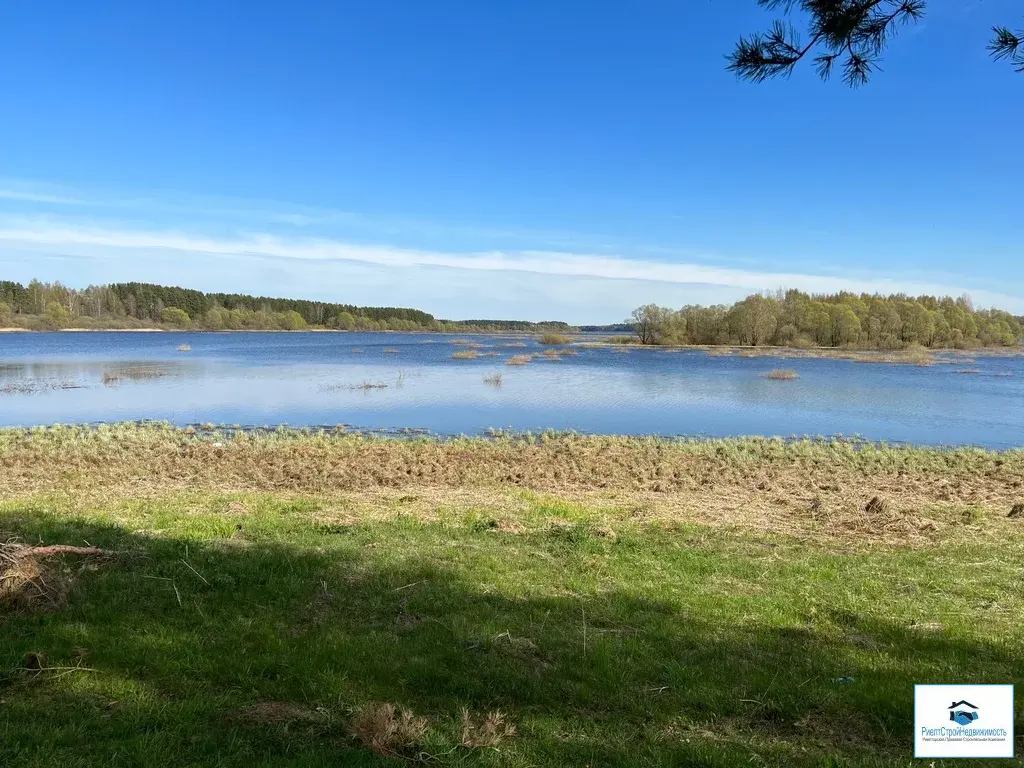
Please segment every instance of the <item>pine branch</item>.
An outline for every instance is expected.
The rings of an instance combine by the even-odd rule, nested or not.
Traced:
[[[769,31],[741,38],[729,59],[728,69],[744,79],[759,82],[781,75],[789,76],[799,61],[819,45],[826,50],[814,58],[815,69],[820,77],[826,80],[830,77],[836,62],[841,61],[844,72],[843,80],[848,86],[856,87],[865,83],[877,68],[877,62],[889,41],[902,25],[914,22],[923,17],[927,0],[758,0],[760,5],[770,10],[780,10],[787,15],[798,9],[809,17],[810,43],[801,47],[796,29],[777,20]]]
[[[988,45],[988,49],[995,60],[1007,60],[1018,73],[1024,73],[1024,30],[1012,31],[1006,27],[993,27],[993,38]]]

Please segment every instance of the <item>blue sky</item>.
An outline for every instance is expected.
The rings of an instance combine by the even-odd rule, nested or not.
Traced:
[[[12,279],[60,279],[71,285],[140,279],[200,288],[418,307],[447,318],[495,317],[617,322],[639,303],[714,303],[777,287],[952,293],[971,292],[978,303],[1024,312],[1024,192],[1020,128],[1024,114],[1024,76],[991,61],[984,48],[993,22],[1024,26],[1019,0],[931,1],[926,21],[903,31],[869,86],[853,91],[801,69],[789,80],[756,85],[735,81],[723,59],[739,35],[766,27],[772,17],[750,0],[484,3],[465,1],[120,3],[12,3],[0,29],[0,273]]]

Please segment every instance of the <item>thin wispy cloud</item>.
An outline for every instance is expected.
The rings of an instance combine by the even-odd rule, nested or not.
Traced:
[[[0,199],[36,203],[43,203],[59,205],[81,205],[86,201],[70,197],[39,192],[2,188],[0,191]]]
[[[70,254],[95,255],[116,251],[144,253],[151,259],[173,252],[238,257],[250,256],[280,260],[306,264],[357,263],[398,270],[420,267],[437,267],[481,273],[519,272],[533,275],[715,286],[749,292],[779,287],[795,288],[810,292],[833,292],[838,291],[922,294],[960,294],[965,287],[907,279],[842,277],[791,272],[758,271],[693,263],[631,258],[627,256],[542,250],[456,252],[361,244],[320,237],[289,237],[259,232],[221,237],[170,230],[152,230],[73,225],[50,218],[0,221],[0,244],[15,247],[44,247]],[[1012,309],[1024,306],[1021,298],[989,291],[972,291],[977,302]]]

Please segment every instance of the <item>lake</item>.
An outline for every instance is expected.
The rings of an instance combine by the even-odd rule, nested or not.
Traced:
[[[552,361],[539,356],[546,350],[533,339],[502,336],[468,336],[480,357],[453,360],[452,353],[469,348],[444,335],[380,333],[81,333],[0,333],[0,426],[156,419],[182,424],[346,426],[374,430],[420,429],[441,434],[476,434],[491,428],[520,430],[567,429],[595,433],[707,436],[762,435],[858,435],[868,439],[925,444],[974,444],[998,449],[1024,445],[1024,356],[980,356],[974,361],[929,366],[867,364],[844,360],[717,356],[702,351],[573,346],[577,354]],[[762,376],[774,367],[797,370],[798,380],[774,381]],[[504,365],[510,355],[535,354],[527,366]],[[500,386],[484,377],[501,374]]]

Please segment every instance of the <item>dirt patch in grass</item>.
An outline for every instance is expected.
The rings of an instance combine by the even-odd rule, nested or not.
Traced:
[[[326,713],[321,710],[313,709],[307,706],[293,702],[281,701],[263,701],[242,709],[237,715],[238,719],[243,721],[262,724],[287,724],[295,722],[318,722],[326,719]]]

